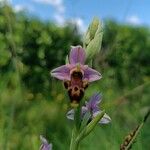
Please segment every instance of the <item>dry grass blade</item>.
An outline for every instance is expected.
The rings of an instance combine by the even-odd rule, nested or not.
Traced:
[[[129,150],[132,146],[135,141],[136,138],[138,134],[142,128],[143,126],[150,114],[150,108],[149,110],[144,117],[144,118],[141,124],[139,125],[131,132],[126,136],[123,143],[121,144],[120,149],[121,150]]]

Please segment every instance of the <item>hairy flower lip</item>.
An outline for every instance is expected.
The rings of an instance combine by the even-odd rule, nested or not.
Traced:
[[[63,65],[59,67],[52,70],[51,72],[51,76],[52,76],[60,80],[71,80],[71,73],[72,73],[74,69],[76,69],[82,72],[83,76],[83,80],[85,79],[89,81],[87,82],[91,82],[101,79],[102,76],[101,75],[99,72],[89,67],[87,66],[89,65],[84,65],[86,57],[86,54],[84,49],[80,46],[75,46],[74,48],[73,46],[70,52],[69,59],[69,64]]]

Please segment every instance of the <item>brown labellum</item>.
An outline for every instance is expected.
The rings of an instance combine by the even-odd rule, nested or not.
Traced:
[[[71,103],[72,106],[74,107],[78,106],[78,105],[82,98],[83,98],[85,89],[88,87],[88,81],[84,80],[83,79],[83,73],[79,70],[75,69],[77,70],[72,71],[71,76],[71,80],[69,81],[65,81],[64,84],[65,88],[67,89],[68,93]]]

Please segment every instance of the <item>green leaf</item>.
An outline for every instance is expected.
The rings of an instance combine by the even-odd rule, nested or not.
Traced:
[[[81,121],[80,131],[84,129],[86,126],[91,116],[90,112],[89,111],[87,112],[86,113],[83,118],[82,123]]]
[[[101,120],[105,113],[105,111],[103,111],[95,117],[88,125],[86,128],[85,136],[87,136],[95,127],[100,120]]]
[[[86,137],[92,130],[93,132],[93,130],[99,121],[101,120],[105,113],[105,111],[103,111],[95,117],[85,128],[81,131],[76,140],[77,141],[79,141]]]

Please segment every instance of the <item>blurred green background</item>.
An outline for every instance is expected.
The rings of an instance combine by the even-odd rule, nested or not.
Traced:
[[[58,27],[52,22],[42,21],[37,18],[28,16],[23,13],[14,13],[11,7],[7,6],[1,6],[0,9],[0,150],[38,150],[41,142],[38,136],[43,135],[53,144],[54,150],[68,150],[71,136],[72,122],[67,120],[65,115],[69,107],[69,101],[66,92],[63,88],[63,84],[50,76],[50,70],[65,63],[65,58],[70,50],[70,46],[82,44],[82,34],[73,23],[69,23],[63,27]],[[141,122],[150,105],[149,92],[150,94],[150,66],[150,30],[148,27],[136,26],[132,26],[120,24],[112,20],[105,20],[104,25],[104,34],[101,51],[94,60],[93,67],[102,73],[103,79],[90,85],[86,93],[85,99],[87,100],[90,95],[96,91],[100,91],[103,96],[102,106],[111,117],[113,121],[107,125],[98,125],[92,134],[89,135],[82,143],[80,149],[83,150],[118,150],[125,136]],[[150,118],[140,133],[133,147],[134,150],[149,150],[150,134]]]

